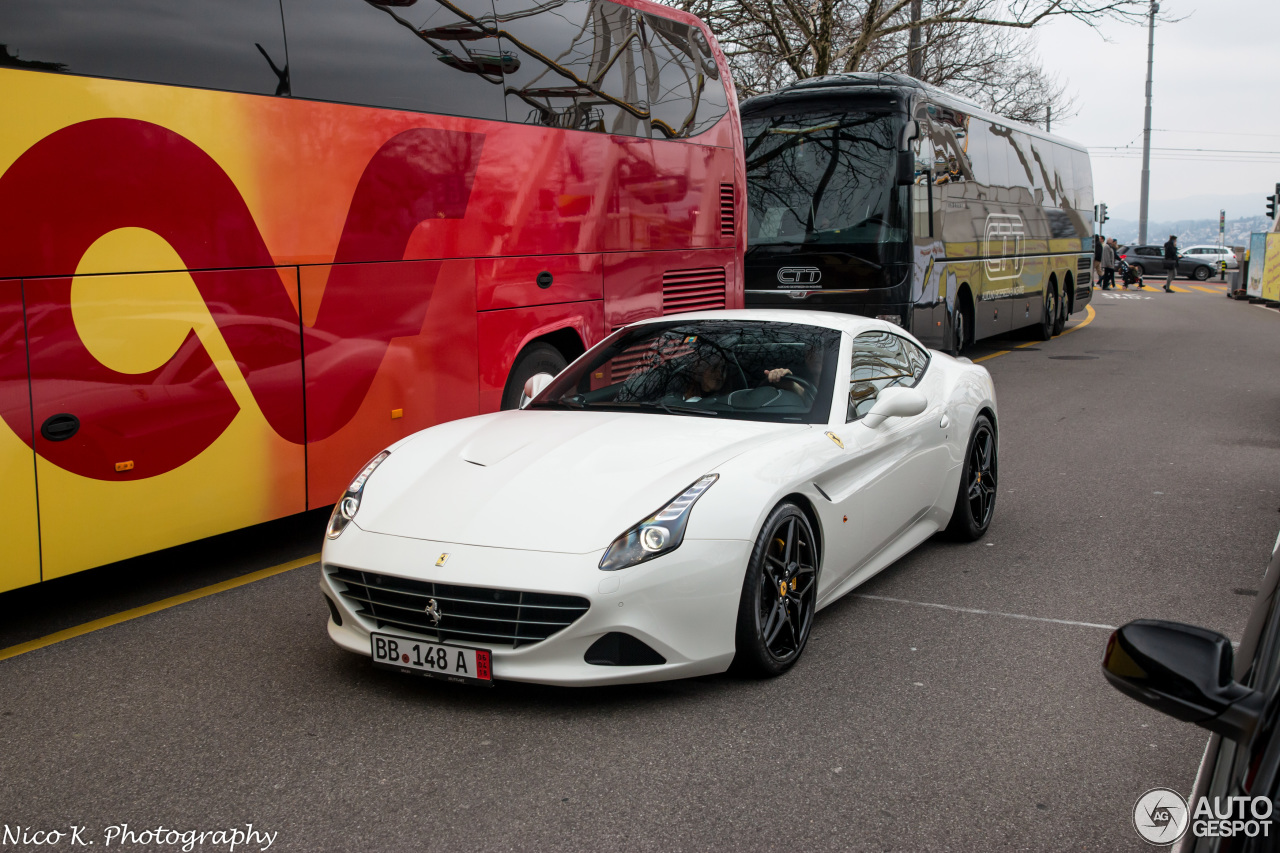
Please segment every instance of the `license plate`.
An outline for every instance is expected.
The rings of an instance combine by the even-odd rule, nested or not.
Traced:
[[[371,635],[372,660],[375,665],[420,673],[459,682],[492,684],[491,665],[491,654],[489,650],[438,644],[401,637],[375,633]]]

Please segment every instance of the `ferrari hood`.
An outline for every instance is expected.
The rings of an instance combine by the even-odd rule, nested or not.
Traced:
[[[429,428],[397,446],[368,481],[355,524],[371,532],[454,543],[529,550],[582,553],[603,549],[617,536],[670,501],[702,475],[742,453],[808,429],[805,425],[764,423],[692,416],[598,412],[521,410],[486,415]]]

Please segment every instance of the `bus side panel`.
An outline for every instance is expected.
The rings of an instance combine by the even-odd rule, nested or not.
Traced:
[[[477,321],[479,352],[479,387],[480,411],[486,413],[500,409],[503,390],[516,356],[530,341],[559,330],[569,329],[581,339],[584,347],[589,348],[604,338],[604,304],[600,301],[588,301],[480,312]]]
[[[32,428],[25,328],[22,305],[22,289],[20,280],[0,281],[0,419],[0,481],[5,484],[6,500],[3,557],[0,561],[0,592],[39,582],[41,578],[36,503],[35,459],[32,447]]]
[[[741,292],[736,289],[736,252],[730,249],[720,250],[695,250],[668,252],[641,252],[606,254],[604,265],[605,320],[610,330],[641,319],[686,311],[741,307]]]
[[[31,347],[32,400],[36,424],[66,413],[79,420],[72,435],[35,436],[44,579],[48,579],[305,510],[303,447],[280,434],[300,431],[302,421],[301,364],[297,321],[263,313],[255,295],[270,289],[297,289],[295,270],[289,268],[200,272],[137,273],[28,280],[24,282]],[[124,230],[97,245],[85,256],[157,250],[153,234]]]
[[[477,414],[477,349],[474,260],[449,260],[301,267],[302,317],[316,316],[315,326],[304,329],[307,430],[307,507],[312,508],[333,504],[372,455],[403,437],[440,422]]]

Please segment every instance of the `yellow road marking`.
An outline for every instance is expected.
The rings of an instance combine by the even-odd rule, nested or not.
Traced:
[[[1200,291],[1214,295],[1221,295],[1221,290],[1206,286],[1196,285],[1190,285],[1190,287]]]
[[[0,661],[131,620],[195,600],[242,586],[319,561],[321,555],[315,554],[310,556],[251,573],[98,619],[33,640],[0,650]]]
[[[1086,318],[1076,325],[1066,329],[1056,337],[1061,337],[1086,326],[1094,320],[1096,312],[1092,305],[1086,305]],[[1002,350],[977,358],[971,360],[975,363],[979,363],[1007,354],[1013,350]],[[1041,341],[1031,341],[1017,346],[1014,348],[1027,348],[1039,344],[1046,343]]]

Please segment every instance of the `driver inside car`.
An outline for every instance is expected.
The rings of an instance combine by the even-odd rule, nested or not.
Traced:
[[[824,357],[822,348],[811,343],[805,346],[804,366],[794,371],[784,367],[768,369],[764,370],[765,382],[783,390],[788,390],[799,395],[803,400],[810,401],[822,372]]]

